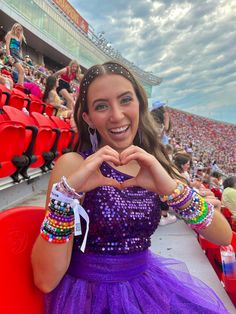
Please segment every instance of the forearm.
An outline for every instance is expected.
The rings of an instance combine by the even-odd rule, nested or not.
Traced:
[[[36,241],[32,251],[32,263],[34,278],[35,285],[41,290],[46,293],[52,291],[58,284],[68,269],[71,257],[73,242],[71,239],[68,243],[58,244],[50,243],[46,241],[40,236],[39,236]]]
[[[232,230],[229,224],[225,218],[219,211],[215,211],[214,214],[213,219],[210,225],[206,228],[199,231],[199,235],[200,234],[209,241],[219,245],[228,245],[231,243],[232,237]]]
[[[167,201],[167,204],[175,210],[184,220],[191,228],[195,230],[199,233],[203,235],[208,240],[221,245],[227,245],[231,242],[232,234],[231,228],[226,220],[219,211],[218,213],[212,204],[208,202],[195,191],[187,186],[179,182],[177,188],[169,195],[165,195],[162,197],[162,201]]]

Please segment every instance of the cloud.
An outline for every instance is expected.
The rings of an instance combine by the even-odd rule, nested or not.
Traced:
[[[99,1],[75,0],[71,2],[85,19],[92,25],[96,32],[105,31],[105,38],[111,43],[113,48],[118,50],[129,60],[145,70],[150,71],[164,78],[161,85],[153,88],[153,98],[168,99],[171,106],[197,112],[201,103],[206,109],[201,112],[214,118],[214,109],[212,113],[212,106],[215,106],[215,118],[221,118],[236,123],[236,91],[235,87],[236,77],[236,45],[236,2],[232,0],[212,0],[200,2],[191,0],[184,1],[180,0],[139,0],[121,0],[113,1],[107,0]],[[223,110],[226,105],[228,110]]]

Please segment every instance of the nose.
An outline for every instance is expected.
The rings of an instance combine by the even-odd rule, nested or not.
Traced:
[[[121,121],[124,117],[124,115],[123,108],[118,104],[114,104],[111,109],[110,120],[112,122],[117,122]]]

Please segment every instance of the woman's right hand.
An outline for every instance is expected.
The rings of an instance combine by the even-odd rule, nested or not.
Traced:
[[[104,146],[95,153],[85,159],[80,165],[77,171],[72,174],[73,175],[68,176],[67,180],[68,184],[78,192],[86,192],[96,188],[97,187],[106,185],[109,186],[113,186],[119,189],[121,186],[117,180],[103,176],[99,169],[101,165],[104,161],[113,163],[116,167],[120,165],[119,153],[110,147],[108,146]]]

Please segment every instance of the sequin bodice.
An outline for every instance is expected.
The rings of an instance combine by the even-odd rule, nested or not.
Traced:
[[[157,227],[160,219],[160,199],[156,194],[139,187],[126,188],[121,191],[113,187],[107,186],[103,186],[86,193],[83,205],[89,216],[90,222],[88,238],[86,248],[86,252],[91,252],[111,254],[125,254],[131,252],[136,252],[144,250],[150,246],[150,237]],[[132,177],[119,171],[113,168],[108,164],[104,162],[100,169],[102,174],[107,177],[111,177],[121,182]],[[75,237],[75,247],[80,246],[80,237]]]

